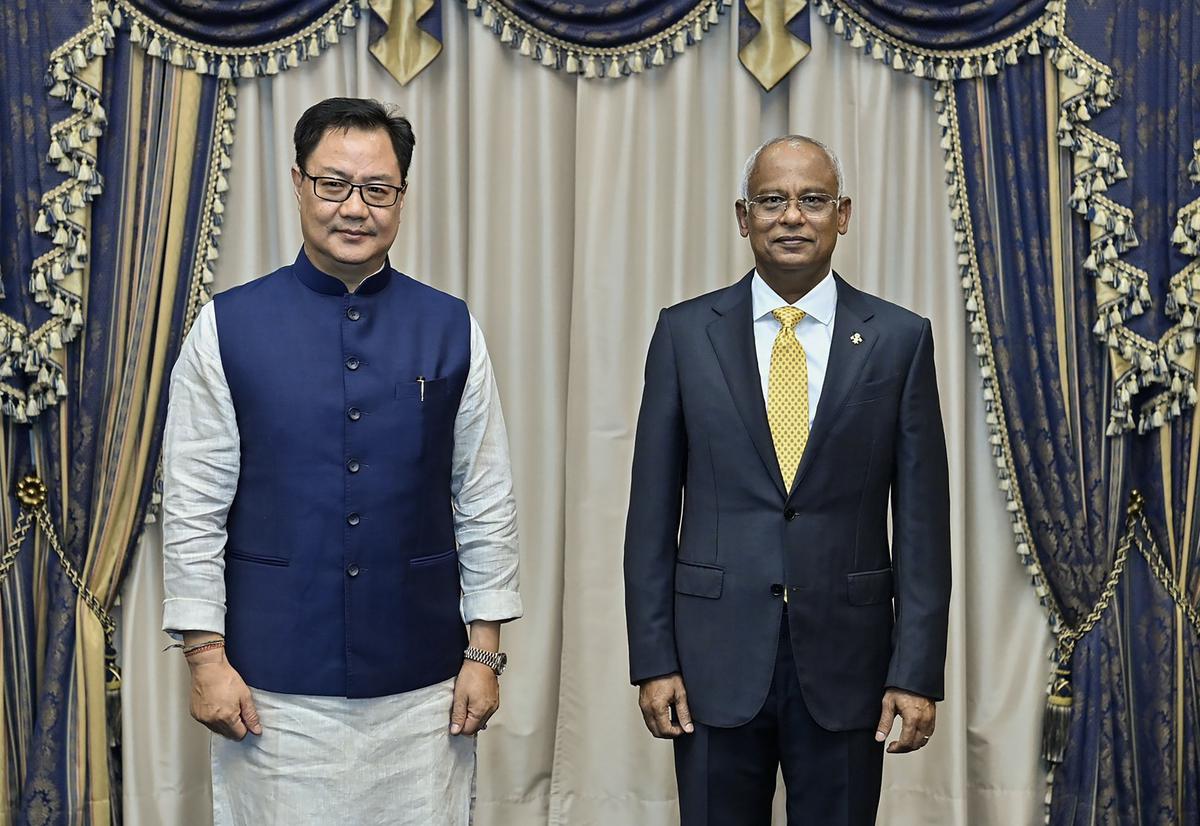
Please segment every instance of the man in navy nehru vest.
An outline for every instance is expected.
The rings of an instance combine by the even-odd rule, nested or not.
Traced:
[[[191,714],[214,732],[212,754],[214,821],[219,824],[467,824],[471,814],[476,735],[498,707],[498,677],[507,661],[499,649],[500,623],[520,616],[515,510],[504,423],[484,339],[465,303],[392,270],[386,256],[399,227],[415,140],[410,123],[374,101],[335,97],[311,107],[296,125],[292,178],[305,243],[292,264],[219,295],[201,310],[173,372],[164,446],[165,629],[179,637],[192,675]]]

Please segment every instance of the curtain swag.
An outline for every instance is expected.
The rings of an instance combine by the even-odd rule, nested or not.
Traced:
[[[186,67],[199,73],[225,79],[272,76],[318,55],[339,42],[341,36],[357,25],[367,0],[337,0],[321,15],[294,32],[266,42],[234,45],[222,45],[193,39],[189,30],[171,28],[146,13],[147,0],[117,0],[109,18],[114,28],[128,24],[131,40],[145,48],[148,55],[160,58],[178,67]]]
[[[817,6],[818,15],[832,25],[834,32],[850,42],[851,47],[861,50],[896,70],[939,81],[996,75],[1004,65],[1015,65],[1023,54],[1038,54],[1040,50],[1039,40],[1053,41],[1062,29],[1062,4],[1053,0],[1047,2],[1040,16],[1014,33],[1007,34],[997,41],[970,48],[936,48],[930,45],[908,42],[890,34],[871,22],[855,8],[861,4],[839,0],[821,0]]]
[[[661,66],[701,40],[709,28],[717,24],[733,0],[701,0],[679,14],[671,16],[674,21],[661,30],[649,35],[631,35],[627,43],[622,36],[620,22],[617,18],[601,34],[609,36],[610,44],[601,46],[589,41],[597,34],[595,27],[571,26],[568,21],[556,21],[555,31],[550,31],[548,19],[540,26],[515,11],[503,0],[465,0],[466,7],[505,44],[545,66],[589,78],[617,78],[641,73],[651,67]],[[533,12],[522,12],[537,19]],[[566,36],[565,30],[571,30],[571,36]],[[602,14],[601,9],[591,14]]]

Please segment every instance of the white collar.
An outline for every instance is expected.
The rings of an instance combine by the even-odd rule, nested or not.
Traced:
[[[826,326],[832,323],[836,312],[837,294],[837,285],[831,271],[814,287],[791,306],[804,311],[807,316]],[[753,320],[757,321],[770,314],[773,310],[789,304],[775,292],[755,269],[751,284]]]

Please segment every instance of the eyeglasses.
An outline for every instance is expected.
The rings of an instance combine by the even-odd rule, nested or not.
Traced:
[[[354,184],[336,177],[316,176],[309,175],[305,170],[300,169],[301,174],[312,181],[314,194],[319,198],[331,202],[342,203],[350,198],[354,190],[358,190],[362,201],[368,206],[384,208],[394,206],[407,188],[407,181],[399,186],[380,183]]]
[[[824,218],[829,216],[844,198],[821,193],[809,193],[792,198],[776,194],[761,195],[746,201],[748,211],[752,218],[763,220],[778,220],[786,211],[791,203],[795,202],[800,212],[807,218]]]

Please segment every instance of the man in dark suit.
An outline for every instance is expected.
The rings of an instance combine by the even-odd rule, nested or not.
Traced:
[[[647,726],[656,737],[674,738],[682,823],[688,826],[752,826],[769,823],[777,769],[783,767],[789,824],[873,824],[878,804],[884,746],[895,716],[904,721],[889,753],[913,752],[927,743],[934,729],[936,700],[942,699],[950,582],[948,475],[929,320],[852,287],[830,268],[837,237],[848,230],[852,203],[843,195],[841,166],[829,148],[807,137],[789,136],[766,143],[748,160],[736,212],[740,233],[750,241],[757,268],[734,285],[662,311],[649,350],[636,440],[625,550],[626,601],[631,671]]]

